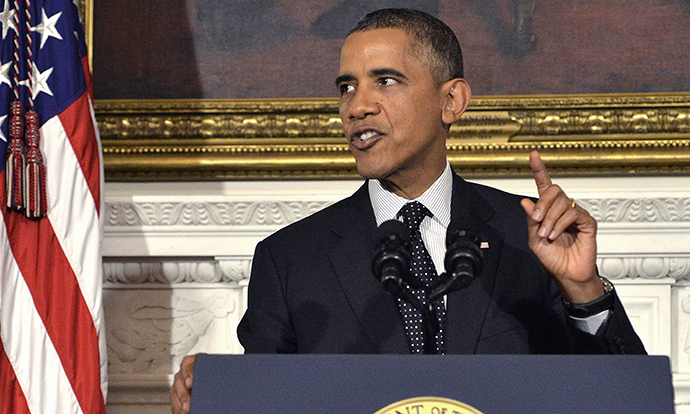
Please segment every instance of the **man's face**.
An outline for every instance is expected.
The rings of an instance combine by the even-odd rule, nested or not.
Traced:
[[[340,92],[339,112],[350,148],[355,157],[358,171],[363,177],[383,179],[407,195],[411,195],[407,189],[420,187],[424,190],[439,177],[445,166],[446,153],[445,144],[447,131],[442,119],[443,107],[445,100],[444,88],[435,86],[429,66],[425,58],[414,56],[408,33],[401,29],[376,29],[352,34],[346,39],[341,52],[339,75],[336,82]]]

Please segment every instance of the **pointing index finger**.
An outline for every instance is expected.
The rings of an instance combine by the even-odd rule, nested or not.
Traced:
[[[538,191],[540,197],[546,189],[552,185],[552,182],[549,176],[545,166],[537,151],[532,151],[529,157],[530,165]]]

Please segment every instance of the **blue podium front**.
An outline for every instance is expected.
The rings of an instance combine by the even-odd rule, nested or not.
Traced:
[[[192,395],[191,414],[240,413],[351,413],[452,414],[453,410],[436,401],[452,400],[468,407],[468,411],[454,410],[458,413],[508,414],[521,413],[607,413],[670,413],[674,412],[673,394],[669,358],[664,356],[590,355],[361,355],[199,355],[196,360]]]

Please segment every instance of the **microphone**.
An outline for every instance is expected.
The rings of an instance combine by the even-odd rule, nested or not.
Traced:
[[[372,259],[372,267],[373,273],[384,289],[391,293],[397,298],[408,303],[421,312],[425,347],[424,353],[433,353],[429,337],[433,339],[440,328],[438,322],[435,318],[431,300],[425,306],[410,288],[428,290],[423,281],[410,273],[411,255],[408,248],[409,242],[409,228],[399,220],[392,219],[383,223],[377,228],[376,239],[379,244]]]
[[[408,248],[409,232],[405,224],[397,220],[388,220],[379,226],[376,233],[376,239],[379,244],[372,259],[372,267],[373,273],[384,289],[392,293],[396,296],[419,308],[420,304],[418,299],[412,292],[409,287],[423,287],[423,283],[410,276],[410,267],[411,255]]]
[[[434,286],[429,296],[430,300],[435,300],[448,293],[468,287],[472,282],[476,276],[480,274],[483,266],[482,256],[482,252],[479,246],[479,240],[473,233],[463,230],[454,230],[449,228],[447,234],[446,242],[447,248],[444,263],[446,271],[443,275],[439,283]]]

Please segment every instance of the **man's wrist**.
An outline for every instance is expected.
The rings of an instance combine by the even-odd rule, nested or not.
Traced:
[[[586,318],[600,313],[613,307],[614,303],[614,290],[613,286],[606,278],[600,277],[604,290],[604,295],[592,301],[585,303],[571,303],[565,300],[563,300],[564,305],[569,315],[578,318]]]

